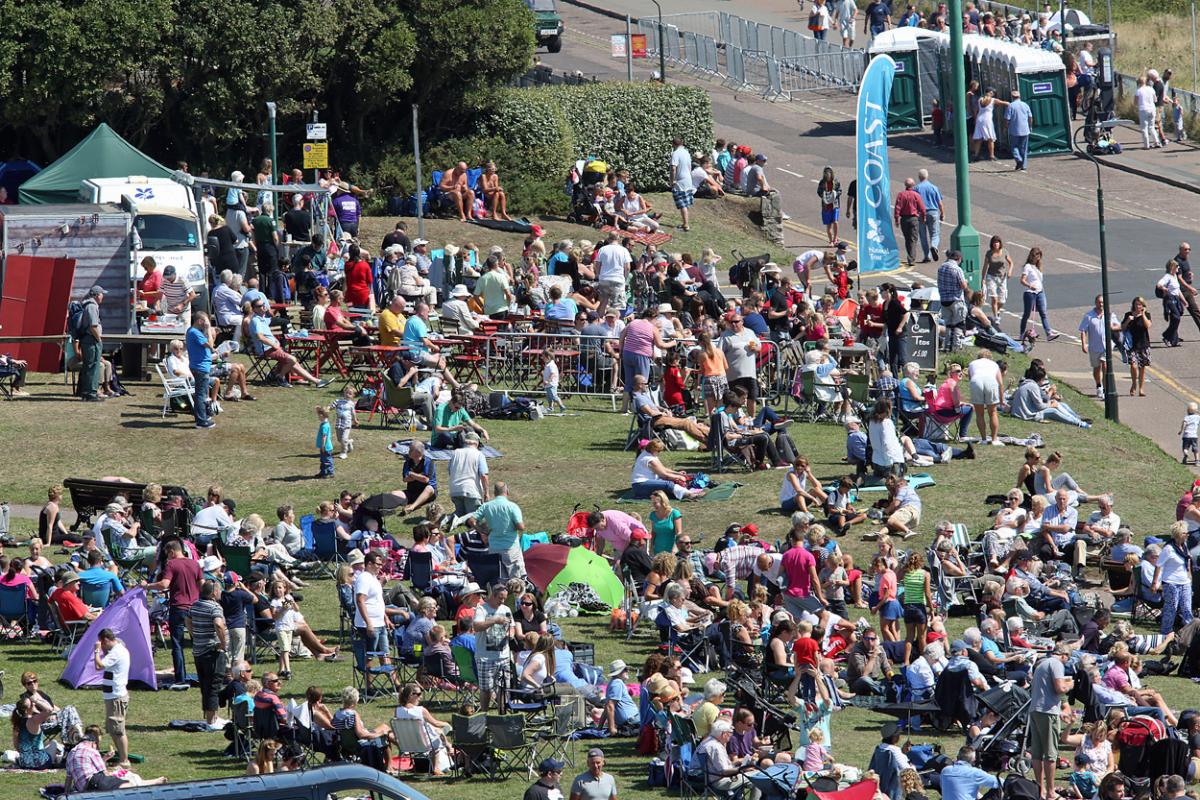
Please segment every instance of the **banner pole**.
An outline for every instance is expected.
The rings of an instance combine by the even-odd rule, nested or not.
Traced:
[[[963,257],[960,265],[972,289],[977,291],[982,289],[982,273],[980,267],[980,246],[979,235],[971,223],[968,148],[966,81],[963,41],[962,0],[948,0],[949,8],[951,55],[951,95],[953,99],[953,131],[955,151],[955,168],[957,224],[951,235],[951,247],[961,252]]]

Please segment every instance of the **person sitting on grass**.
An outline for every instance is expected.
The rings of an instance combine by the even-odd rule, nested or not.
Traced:
[[[435,467],[433,459],[428,457],[423,442],[414,440],[410,444],[409,451],[403,463],[402,476],[406,483],[403,494],[405,501],[403,512],[406,516],[435,500],[438,493],[438,486]]]
[[[168,780],[164,777],[146,780],[127,770],[119,776],[108,773],[103,756],[100,751],[100,745],[102,734],[100,726],[93,724],[84,729],[84,736],[66,756],[66,784],[69,792],[107,791],[129,787],[161,785]]]
[[[464,396],[455,390],[447,403],[437,406],[434,412],[432,446],[438,449],[454,449],[463,445],[465,433],[473,430],[485,444],[490,440],[489,434],[484,428],[474,421],[465,407]]]
[[[828,499],[819,480],[815,477],[805,456],[797,456],[789,470],[785,475],[780,492],[780,502],[783,513],[789,515],[798,511],[809,512],[809,504],[820,507]]]
[[[684,473],[669,469],[662,462],[659,455],[665,450],[665,446],[661,440],[640,441],[641,451],[634,463],[631,474],[631,496],[640,499],[648,498],[657,491],[669,492],[671,496],[678,500],[699,498],[704,495],[705,489],[687,489],[687,477]]]
[[[843,476],[839,479],[837,487],[826,495],[823,505],[824,511],[827,516],[827,524],[837,535],[842,536],[846,535],[852,525],[860,523],[867,519],[867,515],[863,512],[858,511],[853,504],[855,487],[853,478],[849,476]]]

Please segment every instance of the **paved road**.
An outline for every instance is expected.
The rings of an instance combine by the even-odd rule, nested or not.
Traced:
[[[1045,251],[1046,281],[1052,327],[1071,334],[1037,348],[1054,372],[1087,393],[1094,391],[1087,362],[1074,335],[1080,319],[1100,289],[1098,230],[1095,213],[1095,170],[1090,163],[1066,154],[1034,158],[1030,173],[1014,173],[1011,161],[984,162],[971,164],[972,223],[986,237],[1001,235],[1019,269],[1029,248],[1036,245]],[[817,93],[798,101],[768,103],[755,96],[668,69],[668,79],[704,86],[712,98],[717,135],[750,144],[770,155],[769,181],[781,192],[793,221],[787,225],[787,247],[798,249],[824,244],[814,187],[824,165],[832,165],[846,186],[854,169],[853,128],[854,102],[847,93]],[[1122,314],[1136,294],[1147,297],[1156,321],[1162,319],[1152,286],[1181,240],[1200,241],[1200,203],[1194,193],[1107,168],[1102,172],[1106,199],[1108,253],[1114,310]],[[1178,422],[1188,401],[1200,402],[1196,353],[1200,334],[1186,318],[1181,349],[1154,348],[1146,398],[1122,397],[1122,420],[1176,453]],[[570,6],[562,6],[569,33],[561,54],[541,56],[546,65],[615,81],[625,78],[625,62],[608,56],[608,35],[623,32],[622,23]],[[951,150],[935,150],[927,134],[897,134],[889,143],[894,194],[905,178],[925,166],[946,197],[949,220],[954,223],[955,185]],[[781,0],[745,0],[737,6],[745,16],[772,21],[768,14],[784,14],[794,6]],[[1013,278],[1005,330],[1015,331],[1020,310],[1020,287]],[[664,9],[693,10],[691,0],[665,0]],[[905,277],[932,276],[931,264],[901,272]],[[635,68],[635,80],[647,80],[657,62]],[[1118,371],[1118,388],[1128,392],[1128,375]],[[1170,151],[1174,162],[1189,158],[1185,151]],[[615,0],[613,8],[633,7],[629,0]],[[1102,410],[1097,406],[1082,413],[1100,418]],[[952,227],[945,224],[944,248]],[[867,278],[867,286],[883,279]]]

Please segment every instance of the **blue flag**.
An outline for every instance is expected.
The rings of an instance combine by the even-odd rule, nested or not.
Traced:
[[[899,250],[893,230],[887,147],[887,118],[890,93],[896,69],[895,61],[884,53],[872,59],[862,79],[858,98],[856,126],[858,239],[859,271],[864,273],[896,269],[900,266]]]

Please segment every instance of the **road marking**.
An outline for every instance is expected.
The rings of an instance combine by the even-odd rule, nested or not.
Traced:
[[[804,178],[805,176],[796,172],[780,167],[776,167],[777,170],[788,174],[798,178]]]
[[[1056,258],[1057,261],[1070,264],[1092,272],[1097,272],[1101,270],[1099,266],[1063,258]]]

